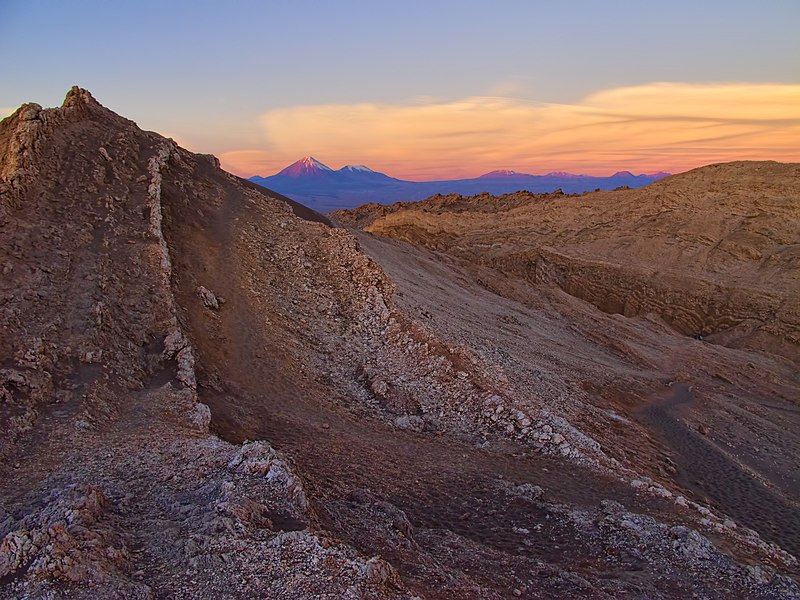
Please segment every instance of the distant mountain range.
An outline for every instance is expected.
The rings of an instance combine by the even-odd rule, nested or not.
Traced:
[[[620,171],[608,177],[599,177],[559,172],[553,172],[546,175],[533,175],[507,170],[496,170],[472,179],[444,180],[417,182],[398,179],[372,170],[362,165],[349,165],[335,171],[308,155],[272,176],[265,177],[255,176],[248,180],[278,192],[320,212],[327,212],[338,209],[355,207],[370,202],[389,204],[400,201],[417,201],[438,193],[472,195],[485,192],[495,195],[525,190],[536,193],[551,192],[559,188],[565,193],[580,193],[597,189],[612,189],[622,186],[638,188],[670,175],[662,172],[651,174],[634,175],[628,171]]]

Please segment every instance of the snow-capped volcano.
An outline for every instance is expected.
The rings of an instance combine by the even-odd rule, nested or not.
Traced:
[[[338,170],[339,172],[350,173],[376,173],[373,170],[363,165],[347,165]]]
[[[567,172],[559,171],[554,172],[546,173],[546,177],[552,177],[569,179],[574,178],[582,177],[582,175],[578,175]]]
[[[524,174],[511,170],[503,169],[498,170],[494,170],[479,176],[479,179],[490,178],[494,178],[515,177],[520,176]]]
[[[278,175],[293,177],[302,177],[315,176],[327,173],[334,173],[333,169],[325,165],[311,156],[306,156],[280,171]]]

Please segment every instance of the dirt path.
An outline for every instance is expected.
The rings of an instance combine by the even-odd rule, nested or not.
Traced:
[[[691,490],[701,499],[714,505],[741,524],[756,530],[766,539],[775,542],[788,551],[796,555],[800,552],[800,507],[754,476],[744,467],[705,436],[689,427],[680,417],[681,407],[692,402],[694,398],[690,386],[682,383],[676,383],[671,386],[671,393],[665,400],[657,401],[643,409],[640,414],[642,421],[662,436],[669,447],[675,451],[679,468],[677,480],[684,487]]]

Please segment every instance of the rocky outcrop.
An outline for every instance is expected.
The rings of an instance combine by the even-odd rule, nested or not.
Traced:
[[[136,388],[144,386],[176,356],[158,351],[167,339],[181,338],[171,286],[171,259],[161,228],[161,171],[177,151],[174,145],[138,130],[134,124],[101,107],[87,91],[73,87],[60,109],[42,109],[28,104],[0,124],[0,137],[3,141],[0,210],[4,248],[1,260],[8,272],[1,311],[7,334],[0,343],[2,355],[14,361],[9,366],[29,370],[28,379],[44,378],[74,381],[74,397],[98,384]],[[13,394],[14,402],[31,415],[54,398],[27,393],[19,386]],[[180,372],[177,378],[193,388],[191,347],[185,340],[176,353]],[[61,154],[65,144],[74,150],[71,156]]]
[[[17,524],[17,529],[7,534],[0,544],[0,578],[8,578],[23,569],[31,579],[59,580],[84,584],[122,579],[130,572],[131,554],[123,538],[109,523],[106,514],[107,500],[101,489],[91,486],[82,492],[75,492],[53,502],[37,513],[30,514]],[[146,587],[129,582],[125,593],[131,595],[149,592]]]

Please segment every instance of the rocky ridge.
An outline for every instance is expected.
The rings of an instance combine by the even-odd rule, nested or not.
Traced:
[[[197,397],[196,357],[172,288],[178,275],[163,229],[164,184],[174,163],[200,161],[217,170],[216,159],[193,155],[101,107],[87,91],[74,87],[59,110],[27,104],[1,124],[0,211],[3,241],[2,438],[4,485],[0,523],[0,581],[8,593],[25,597],[151,597],[158,595],[252,594],[332,597],[405,595],[390,589],[396,577],[391,570],[336,542],[313,526],[314,518],[300,482],[286,462],[265,441],[235,447],[209,434],[210,411]]]

